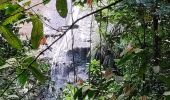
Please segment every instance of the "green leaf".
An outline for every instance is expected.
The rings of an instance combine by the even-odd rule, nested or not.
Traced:
[[[49,0],[43,0],[44,5],[49,3],[51,1]]]
[[[10,15],[14,13],[12,12],[14,12],[18,9],[22,7],[18,4],[10,4],[12,5],[8,5],[8,7],[6,7],[5,11],[5,15]]]
[[[31,71],[34,77],[36,77],[40,82],[44,82],[45,81],[45,77],[38,68],[35,68],[38,66],[33,67],[35,66],[30,66],[29,68]]]
[[[0,4],[0,10],[4,10],[5,9],[9,6],[11,5],[8,3],[2,3],[4,4]]]
[[[3,25],[12,24],[14,22],[18,21],[20,17],[21,18],[23,15],[23,13],[19,13],[17,14],[16,14],[4,20],[3,24],[2,22]]]
[[[40,19],[34,16],[33,18],[32,16],[32,22],[33,26],[31,36],[31,44],[33,48],[34,49],[38,49],[40,42],[41,38],[42,40],[43,34],[43,23],[39,20]]]
[[[0,32],[2,35],[12,47],[13,47],[20,50],[21,48],[22,50],[22,44],[20,39],[7,28],[8,27],[2,26],[0,24]]]
[[[28,81],[28,78],[29,78],[29,73],[28,70],[25,69],[25,71],[18,68],[16,72],[17,72],[17,75],[20,75],[18,78],[18,81],[19,83],[23,87],[26,83]],[[22,73],[22,74],[21,73]],[[21,74],[21,75],[20,74]]]
[[[67,4],[67,0],[56,0],[56,8],[58,12],[61,17],[66,18],[68,11]]]
[[[39,64],[37,62],[33,62],[33,63],[32,62],[33,61],[34,61],[35,58],[31,57],[26,57],[28,58],[25,58],[21,64],[23,69],[27,69],[27,67],[29,68],[28,69],[32,72],[33,76],[37,78],[39,81],[44,82],[45,81],[45,77],[38,68]],[[32,63],[30,67],[29,65],[30,65],[30,63]]]
[[[139,69],[138,76],[142,78],[144,76],[142,75],[146,73],[147,66],[141,66]]]
[[[30,67],[29,65],[30,65],[30,63],[32,63],[31,66],[39,66],[39,64],[36,61],[34,61],[35,58],[34,57],[26,57],[26,58],[22,59],[22,62],[20,64],[22,69],[27,69],[28,67]],[[34,62],[33,61],[34,61]],[[33,63],[32,62],[33,62]]]
[[[161,75],[160,74],[159,79],[170,87],[170,77],[166,77],[163,75]]]
[[[165,91],[163,95],[167,96],[170,95],[170,91],[166,91],[166,93]]]
[[[74,95],[74,99],[76,100],[78,97],[78,100],[82,100],[83,97],[82,92],[82,88],[81,88],[79,89],[78,89]]]
[[[5,64],[5,60],[1,57],[0,58],[0,66],[4,65]],[[1,66],[0,68],[1,70]]]
[[[118,63],[118,65],[122,65],[123,64],[127,62],[125,61],[131,60],[129,59],[133,58],[133,54],[126,54],[128,55],[123,55],[125,56],[121,59],[120,60]]]

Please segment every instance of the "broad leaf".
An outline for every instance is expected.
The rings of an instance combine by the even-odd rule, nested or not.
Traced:
[[[43,23],[38,19],[40,18],[34,17],[32,19],[32,24],[33,26],[31,36],[31,44],[33,48],[34,49],[38,49],[40,42],[43,36]]]
[[[26,83],[28,81],[28,78],[29,78],[29,73],[28,70],[25,69],[25,70],[22,70],[18,68],[16,72],[17,72],[17,75],[20,75],[20,76],[18,77],[18,83],[23,87]],[[22,73],[22,74],[21,73]],[[20,74],[21,74],[21,75]]]
[[[10,15],[14,13],[12,12],[14,12],[20,8],[22,7],[18,4],[10,4],[12,5],[7,5],[9,6],[5,8],[5,15]],[[15,14],[16,14],[16,13],[15,12]]]
[[[23,59],[23,61],[21,62],[22,69],[25,69],[26,70],[28,68],[30,70],[33,76],[36,77],[38,80],[42,82],[42,81],[45,81],[45,77],[38,68],[39,66],[39,64],[36,61],[35,62],[33,62],[35,58],[32,57],[28,57],[28,58]],[[32,63],[31,66],[30,63]],[[33,63],[32,62],[33,62]],[[30,66],[29,65],[30,65]]]
[[[36,77],[40,82],[44,82],[45,81],[45,77],[41,72],[36,66],[34,67],[35,66],[30,66],[29,68],[31,71],[34,77]]]
[[[6,27],[4,26],[0,26],[0,32],[2,35],[7,41],[11,46],[17,49],[21,49],[22,48],[22,44],[20,39],[14,34]]]
[[[64,18],[67,16],[68,11],[67,4],[67,0],[56,0],[56,8],[60,16]]]
[[[33,60],[36,58],[30,57],[26,57],[28,58],[24,58],[21,63],[20,65],[22,66],[22,69],[27,69],[27,66],[28,68],[31,62],[32,64],[30,65],[33,66],[39,66],[37,62],[36,61],[32,63]]]
[[[83,97],[82,92],[82,88],[81,88],[79,89],[78,89],[74,95],[74,99],[76,100],[78,97],[78,100],[82,100]]]
[[[3,24],[2,22],[3,25],[12,24],[14,22],[18,21],[23,15],[23,13],[19,13],[17,14],[16,14],[4,20]]]

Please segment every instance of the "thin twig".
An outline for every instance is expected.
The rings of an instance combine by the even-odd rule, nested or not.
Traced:
[[[4,96],[3,95],[9,88],[18,77],[19,77],[32,65],[40,56],[41,55],[46,51],[59,40],[73,27],[76,23],[85,18],[89,16],[99,12],[112,6],[115,5],[120,2],[124,0],[117,0],[119,1],[114,1],[116,2],[112,3],[109,5],[95,11],[88,14],[84,16],[83,16],[75,21],[75,23],[74,21],[70,27],[68,27],[68,28],[64,33],[59,36],[61,37],[59,37],[48,46],[47,47],[47,48],[41,51],[35,58],[26,68],[25,70],[24,70],[10,82],[1,94],[0,97]]]

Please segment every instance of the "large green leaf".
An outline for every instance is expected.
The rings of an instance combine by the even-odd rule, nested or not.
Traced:
[[[22,48],[22,44],[20,39],[14,34],[12,34],[14,33],[10,31],[7,27],[3,26],[0,25],[0,32],[2,35],[7,41],[11,46],[17,49],[21,49]]]
[[[22,69],[27,69],[27,66],[28,68],[31,62],[32,64],[30,65],[33,66],[39,66],[39,65],[36,61],[32,63],[32,62],[35,58],[31,57],[26,57],[28,58],[24,58],[21,63],[20,65],[22,66]]]
[[[37,61],[33,62],[35,58],[31,57],[26,57],[28,58],[23,59],[20,65],[23,66],[20,68],[26,70],[24,73],[27,75],[29,75],[26,71],[28,71],[27,68],[31,71],[32,75],[38,79],[40,81],[45,81],[45,77],[38,68],[39,66],[40,65],[36,62]],[[21,78],[21,82],[19,83],[23,83],[27,80],[22,80],[24,79],[22,78],[27,76],[22,76]],[[31,65],[29,64],[32,63]]]
[[[82,100],[83,96],[82,91],[82,87],[79,89],[78,89],[74,95],[74,99],[76,100],[78,97],[78,100]]]
[[[14,22],[18,21],[20,17],[21,18],[23,15],[23,13],[19,13],[17,14],[16,14],[4,20],[3,24],[2,22],[3,25],[12,24]]]
[[[45,77],[37,67],[38,66],[33,67],[35,66],[30,66],[29,68],[31,71],[34,77],[36,77],[40,82],[44,82],[45,81]]]
[[[38,49],[41,38],[42,40],[43,34],[43,24],[40,20],[40,19],[34,16],[32,19],[32,24],[33,26],[31,36],[31,44],[33,48],[34,49]]]
[[[28,70],[23,70],[18,68],[18,67],[16,72],[17,72],[17,75],[20,75],[17,80],[18,80],[18,82],[23,87],[26,83],[28,81],[28,78],[29,78],[29,73]],[[22,73],[22,74],[21,73]],[[20,74],[21,74],[21,75]]]
[[[56,0],[56,8],[60,16],[64,18],[67,16],[68,11],[67,4],[67,0]]]
[[[18,4],[9,4],[11,5],[7,5],[9,6],[5,8],[5,15],[10,15],[14,13],[12,12],[14,12],[20,8],[22,7]],[[15,14],[16,14],[16,13],[15,12]]]

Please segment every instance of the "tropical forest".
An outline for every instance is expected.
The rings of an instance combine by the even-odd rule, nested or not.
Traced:
[[[170,100],[170,0],[0,0],[0,100]]]

